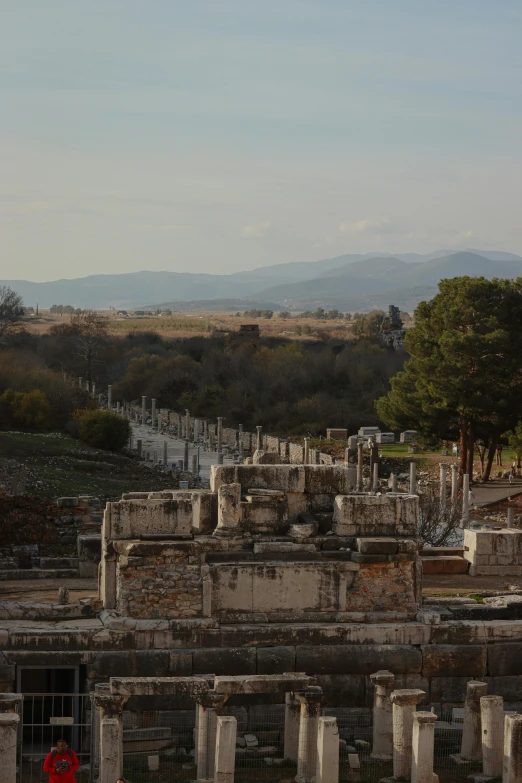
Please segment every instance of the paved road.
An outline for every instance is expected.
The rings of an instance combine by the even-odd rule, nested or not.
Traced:
[[[483,507],[502,500],[508,499],[522,493],[522,479],[515,479],[514,483],[510,485],[508,480],[501,479],[489,482],[486,484],[475,484],[472,488],[474,503],[475,507]]]
[[[173,437],[165,433],[159,433],[152,431],[151,426],[145,426],[132,422],[131,425],[133,433],[133,443],[135,449],[137,440],[141,439],[143,443],[143,452],[157,450],[159,459],[163,458],[164,441],[168,440],[168,459],[169,465],[175,464],[178,460],[182,460],[184,456],[184,441]],[[204,451],[202,445],[200,448],[200,475],[202,479],[208,481],[210,476],[210,466],[217,463],[217,453]],[[197,453],[197,448],[192,442],[189,446],[189,469],[191,469],[192,461],[192,456]],[[232,464],[233,460],[225,456],[224,464]]]

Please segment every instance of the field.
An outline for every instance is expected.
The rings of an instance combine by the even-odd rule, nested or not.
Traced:
[[[12,432],[0,432],[0,485],[15,481],[19,487],[18,492],[48,498],[89,494],[104,498],[119,498],[124,491],[149,491],[172,488],[172,480],[169,474],[126,456],[92,448],[60,433],[35,434]]]
[[[272,319],[237,316],[233,313],[209,313],[175,313],[171,316],[148,316],[127,318],[114,315],[109,315],[109,324],[110,332],[119,336],[138,331],[154,331],[167,339],[201,336],[209,336],[214,332],[238,330],[241,324],[250,323],[258,324],[262,337],[281,337],[294,340],[315,340],[326,336],[338,339],[353,339],[351,323],[343,320],[327,320],[316,318],[304,318],[298,315],[283,320],[277,313]],[[71,317],[67,315],[60,316],[43,311],[38,318],[27,319],[26,324],[29,331],[36,334],[47,334],[54,324],[68,323]]]

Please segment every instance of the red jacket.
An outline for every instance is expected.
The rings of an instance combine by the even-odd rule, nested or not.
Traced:
[[[80,767],[76,754],[73,750],[68,749],[61,755],[55,747],[46,757],[43,767],[43,771],[49,775],[49,783],[76,783],[76,779],[74,773]],[[70,766],[67,772],[56,772],[56,767],[59,762],[68,762]]]

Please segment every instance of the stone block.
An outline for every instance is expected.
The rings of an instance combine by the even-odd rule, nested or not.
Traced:
[[[97,676],[102,677],[118,677],[133,676],[134,672],[132,662],[132,658],[127,652],[121,651],[98,652],[94,659],[93,665]]]
[[[352,477],[352,472],[347,469],[344,465],[304,465],[305,479],[305,490],[308,494],[315,495],[343,495],[353,491],[354,487]]]
[[[134,539],[146,534],[191,534],[192,530],[193,516],[192,503],[190,497],[177,496],[170,499],[156,499],[121,501],[117,503],[108,503],[107,508],[110,512],[105,518],[105,533],[109,540]]]
[[[80,506],[80,501],[78,497],[62,497],[57,499],[56,505],[61,508],[74,508]]]
[[[193,658],[191,650],[169,650],[169,673],[173,676],[191,676],[193,673]]]
[[[257,674],[281,674],[295,671],[295,658],[296,654],[295,647],[277,647],[261,648],[257,648]]]
[[[506,702],[513,702],[522,701],[522,675],[514,675],[512,676],[489,676],[484,679],[488,684],[488,693],[494,695],[502,696]]]
[[[308,647],[297,646],[296,651],[296,669],[312,675],[321,674],[370,674],[381,669],[386,669],[398,674],[421,673],[422,657],[420,650],[410,646],[394,645],[375,645],[347,645]]]
[[[466,694],[467,684],[471,677],[436,677],[430,678],[430,703],[437,703],[453,705],[461,705],[464,701]]]
[[[338,707],[349,704],[355,707],[365,707],[365,676],[348,674],[344,675],[337,675],[319,675],[316,677],[317,685],[323,689],[325,703],[330,707]]]
[[[515,675],[521,673],[522,653],[522,642],[514,642],[498,643],[488,645],[487,655],[488,661],[488,674],[492,677],[499,677]]]
[[[358,551],[362,554],[369,554],[367,555],[379,554],[392,555],[397,553],[399,545],[397,539],[382,537],[374,537],[372,538],[357,538],[356,541]]]
[[[453,677],[466,676],[470,678],[483,676],[486,670],[486,652],[483,645],[438,645],[432,644],[422,646],[422,674],[427,677]]]
[[[135,653],[136,659],[136,676],[143,677],[166,676],[169,674],[169,650],[148,650],[146,651],[138,651]]]
[[[213,492],[217,492],[221,485],[235,483],[240,483],[243,493],[250,487],[281,490],[285,492],[296,493],[305,493],[305,471],[303,465],[247,465],[223,466],[213,465],[211,469],[210,485]]]
[[[412,536],[416,535],[416,531],[418,512],[418,496],[388,494],[380,496],[353,493],[349,495],[340,495],[335,498],[334,505],[334,523],[333,530],[338,535],[357,535],[361,537],[388,536],[392,535]]]
[[[257,661],[256,648],[240,648],[236,649],[226,648],[210,648],[206,649],[196,649],[193,653],[193,675],[202,674],[229,675],[255,674]]]
[[[193,518],[193,531],[194,535],[200,535],[212,532],[217,523],[217,493],[213,493],[206,491],[192,492]]]

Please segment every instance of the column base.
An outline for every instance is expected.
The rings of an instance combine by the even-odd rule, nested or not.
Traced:
[[[492,781],[496,781],[501,779],[502,775],[496,776],[492,776],[481,773],[478,773],[467,776],[467,780],[472,781],[472,783],[489,783]]]
[[[387,762],[392,761],[393,757],[392,754],[371,753],[370,756],[371,759],[376,761],[380,761]]]
[[[472,759],[463,757],[459,754],[453,754],[449,756],[452,761],[459,766],[463,766],[468,765],[481,761],[481,758]]]

